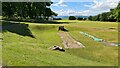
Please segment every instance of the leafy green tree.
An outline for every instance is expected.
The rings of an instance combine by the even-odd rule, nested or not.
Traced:
[[[89,16],[88,19],[92,21],[92,16]]]
[[[53,3],[50,1],[48,2],[3,2],[2,5],[2,11],[3,9],[2,13],[4,17],[8,18],[8,19],[12,17],[12,18],[17,19],[41,19],[52,16],[56,16],[58,15],[49,8],[49,6]]]
[[[69,20],[76,20],[76,17],[74,16],[69,16]]]
[[[82,17],[78,17],[77,20],[83,20],[83,18]]]
[[[13,16],[14,12],[13,7],[14,9],[14,7],[11,2],[4,2],[6,3],[2,4],[2,11],[3,11],[2,15],[10,18],[11,17]]]

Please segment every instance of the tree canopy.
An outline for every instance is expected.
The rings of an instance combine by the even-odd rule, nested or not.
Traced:
[[[69,16],[69,20],[76,20],[76,17],[74,16]]]
[[[53,16],[57,16],[57,14],[50,9],[50,5],[54,2],[49,1],[51,2],[2,2],[2,13],[3,17],[9,18],[20,19],[45,19],[49,17],[55,15]]]

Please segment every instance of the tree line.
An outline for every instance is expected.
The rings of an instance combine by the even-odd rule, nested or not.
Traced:
[[[87,20],[87,18],[80,17],[70,16],[69,15],[68,20]],[[62,20],[62,18],[53,18],[53,20]]]
[[[7,19],[20,20],[32,20],[30,19],[35,20],[35,19],[44,20],[42,19],[46,20],[49,18],[47,17],[53,16],[57,16],[57,14],[50,9],[50,5],[54,2],[49,1],[51,2],[2,2],[2,14],[3,18]]]
[[[105,12],[101,14],[99,14],[95,16],[90,16],[88,19],[92,21],[105,21],[116,22],[120,22],[120,2],[119,2],[116,8],[112,9],[110,9],[110,12]]]

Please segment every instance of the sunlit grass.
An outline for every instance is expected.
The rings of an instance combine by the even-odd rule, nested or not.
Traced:
[[[26,36],[19,35],[15,33],[9,32],[10,31],[3,32],[3,65],[9,65],[22,66],[20,65],[27,66],[91,66],[114,65],[118,65],[118,47],[112,47],[106,46],[103,44],[99,42],[97,42],[88,37],[81,34],[78,32],[85,32],[95,36],[103,39],[110,42],[117,42],[118,40],[118,35],[117,31],[113,29],[113,30],[108,29],[107,31],[106,29],[104,30],[103,28],[108,28],[113,27],[117,28],[118,23],[102,22],[81,21],[76,21],[71,21],[74,23],[64,24],[48,24],[30,23],[26,23],[29,24],[29,27],[28,27],[32,33],[35,37],[36,38],[33,38]],[[48,48],[55,45],[61,46],[63,47],[61,38],[59,37],[58,32],[57,30],[59,25],[64,25],[66,29],[68,29],[69,32],[68,32],[73,38],[82,43],[85,47],[86,48],[78,49],[64,49],[66,50],[65,52],[53,51],[49,50]],[[72,22],[69,20],[60,20],[64,22]],[[25,23],[27,22],[23,22],[21,23]],[[15,27],[10,27],[13,28]]]

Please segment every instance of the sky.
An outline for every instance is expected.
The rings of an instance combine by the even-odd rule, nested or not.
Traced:
[[[70,15],[77,16],[93,16],[101,13],[110,11],[110,9],[115,8],[118,4],[118,3],[120,0],[52,0],[53,4],[50,6],[51,10],[58,14],[58,16],[72,16]]]

